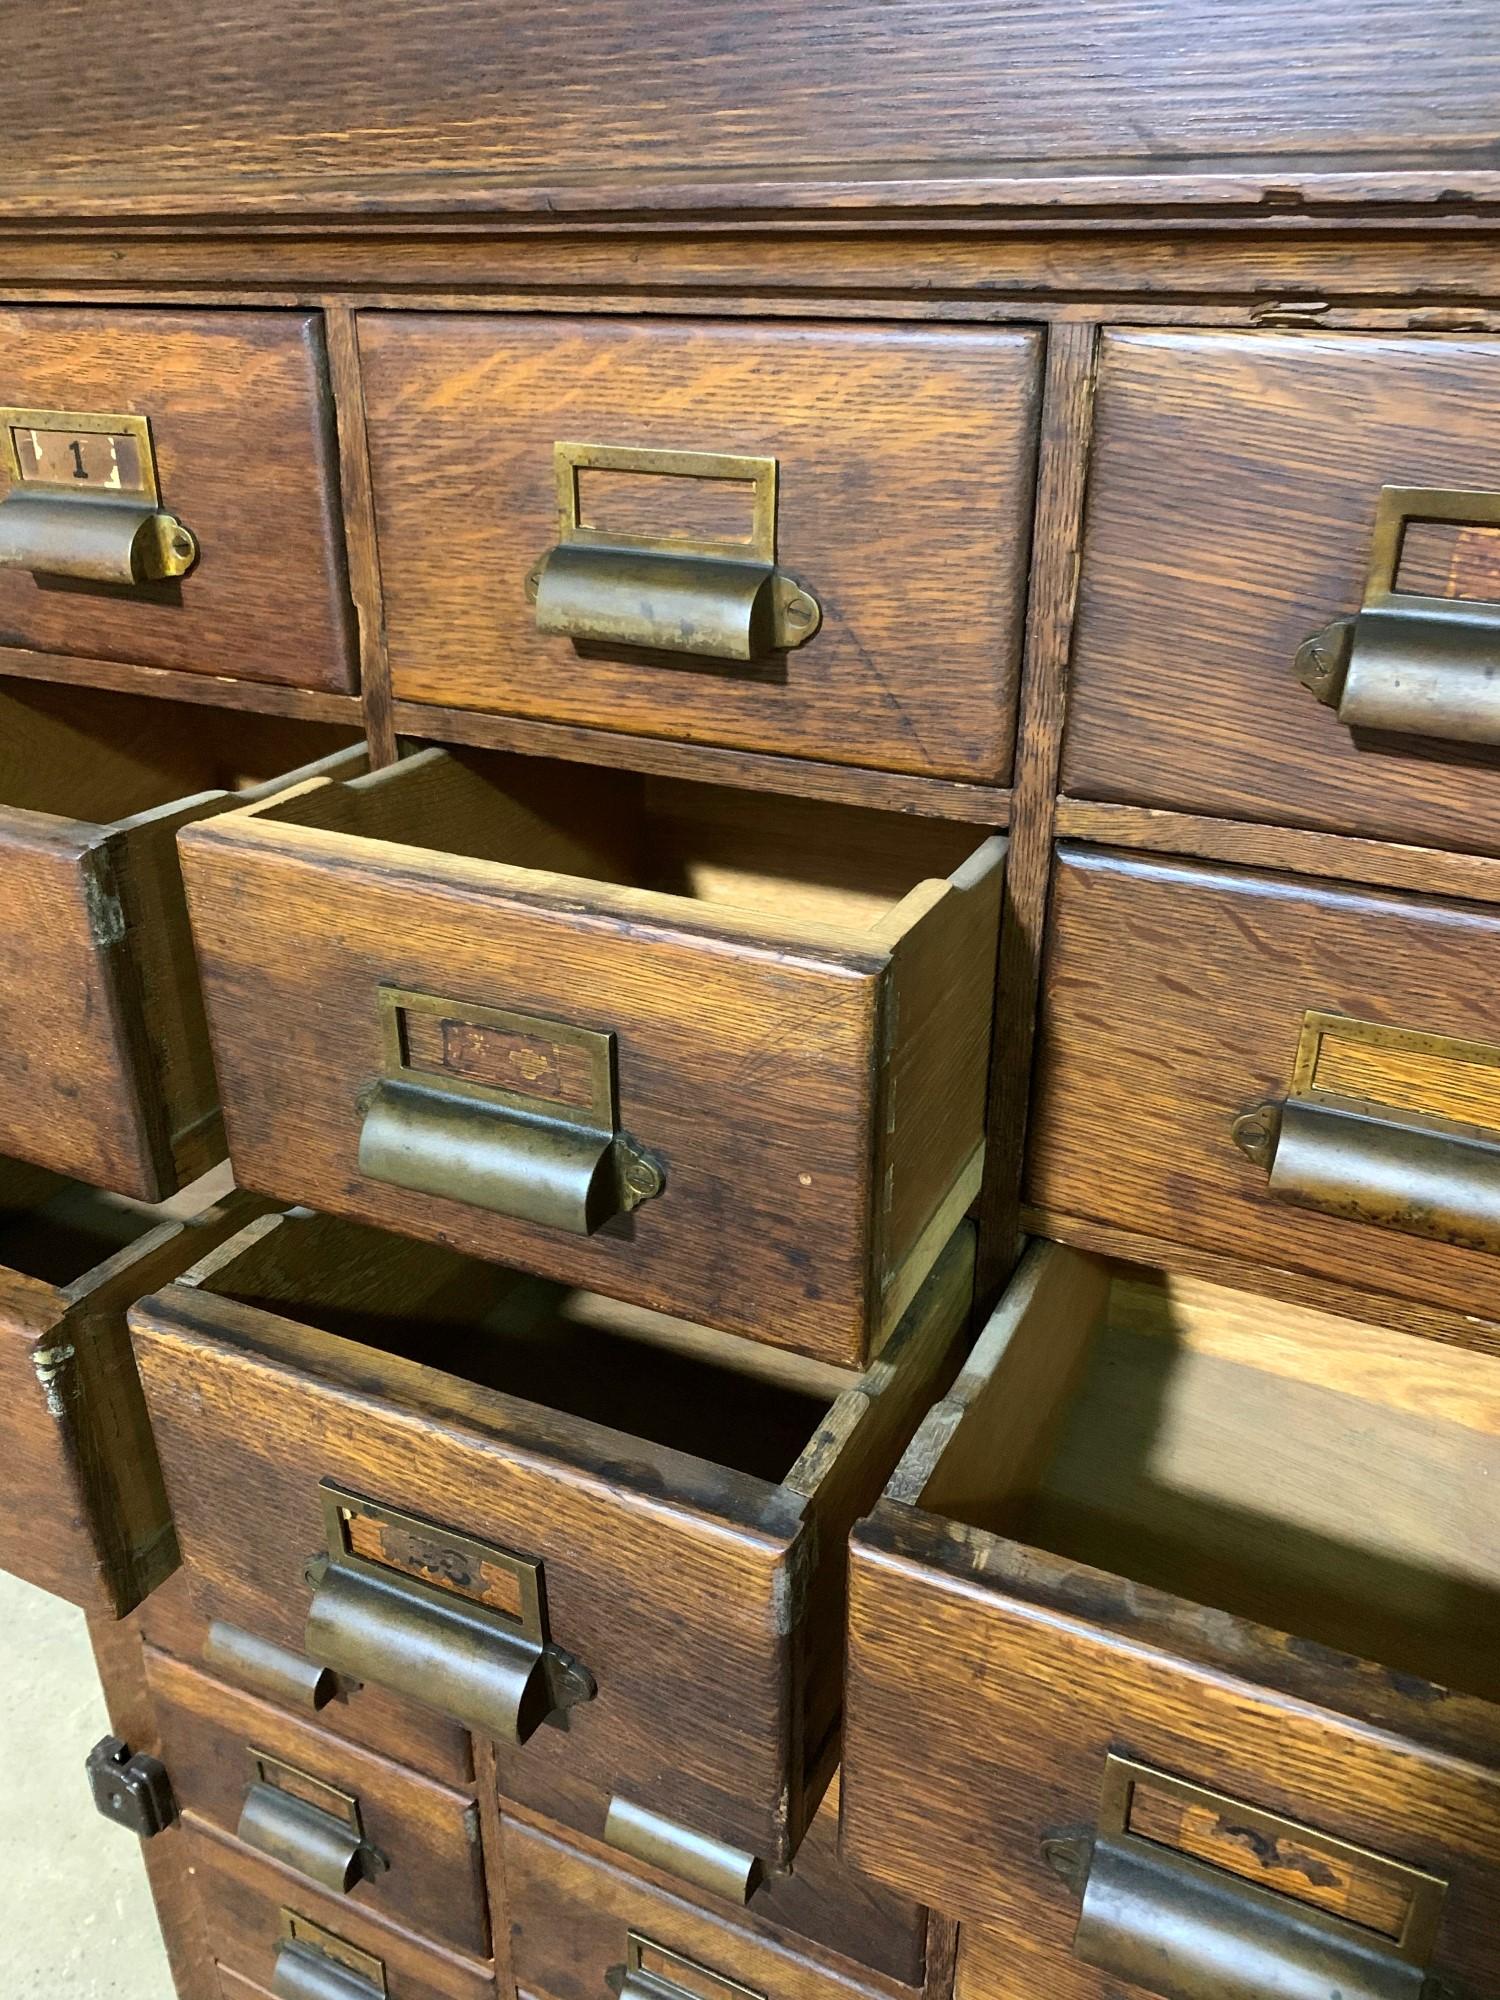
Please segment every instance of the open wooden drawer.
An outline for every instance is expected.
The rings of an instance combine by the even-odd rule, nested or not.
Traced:
[[[281,802],[186,832],[181,843],[235,1170],[244,1185],[851,1366],[877,1352],[978,1190],[1004,844],[951,824],[501,756],[431,750],[354,782],[316,780]]]
[[[174,841],[178,827],[273,790],[281,775],[352,743],[351,731],[76,687],[0,681],[0,1048],[0,1152],[147,1201],[161,1200],[208,1169],[223,1153],[214,1077]]]
[[[178,1275],[206,1250],[251,1219],[263,1203],[205,1184],[158,1208],[98,1191],[13,1161],[0,1161],[0,1454],[6,1467],[0,1517],[0,1567],[97,1615],[116,1618],[132,1610],[177,1564],[176,1543],[124,1317],[131,1300]]]
[[[971,1297],[973,1248],[967,1227],[950,1244],[880,1361],[861,1376],[324,1216],[266,1217],[130,1317],[194,1601],[202,1612],[458,1719],[499,1743],[501,1791],[723,1892],[750,1893],[761,1867],[789,1861],[838,1759],[847,1529],[872,1501],[932,1396],[950,1376]]]
[[[1487,1994],[1500,1972],[1493,1894],[1500,1864],[1500,1531],[1500,1359],[1047,1246],[1034,1247],[949,1397],[931,1413],[853,1545],[842,1835],[856,1865],[1014,1944],[988,1994],[1102,2000],[1126,1985],[1180,2000],[1335,1992],[1353,2000],[1421,1993],[1428,1978]]]

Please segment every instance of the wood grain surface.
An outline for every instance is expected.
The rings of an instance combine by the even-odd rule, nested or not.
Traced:
[[[1287,1095],[1303,1014],[1308,1008],[1482,1042],[1495,1031],[1491,996],[1500,966],[1500,923],[1493,909],[1198,864],[1065,847],[1056,883],[1047,976],[1052,1002],[1043,1024],[1028,1180],[1029,1199],[1044,1210],[1090,1218],[1330,1281],[1492,1320],[1500,1313],[1500,1274],[1493,1256],[1299,1208],[1270,1196],[1265,1177],[1229,1138],[1233,1117],[1259,1100]]]
[[[1009,775],[1024,577],[1029,545],[1038,341],[1018,332],[375,314],[359,322],[391,675],[397,698],[1001,784]],[[559,539],[553,444],[559,440],[776,457],[779,464],[778,561],[823,604],[823,626],[802,648],[747,664],[642,653],[539,635],[524,586],[529,570]],[[652,496],[653,520],[636,521],[647,500],[615,494],[600,505],[600,524],[657,533],[706,533],[699,493]],[[740,498],[738,535],[748,532],[748,503]],[[632,476],[647,494],[664,482]]]
[[[180,1811],[222,1834],[234,1837],[259,1756],[356,1799],[362,1836],[387,1864],[355,1883],[349,1902],[481,1961],[488,1958],[490,1945],[477,1810],[473,1797],[449,1790],[327,1732],[148,1647],[145,1668],[155,1707],[159,1742]]]
[[[1498,477],[1486,441],[1489,409],[1500,386],[1500,343],[1485,338],[1180,331],[1107,333],[1103,346],[1062,785],[1067,794],[1493,854],[1500,852],[1495,752],[1352,732],[1295,679],[1296,648],[1331,619],[1354,613],[1362,599],[1377,497],[1383,484],[1492,489]]]
[[[144,414],[150,420],[163,506],[190,527],[202,551],[192,571],[177,583],[123,588],[63,584],[16,570],[0,572],[0,645],[110,658],[149,666],[346,692],[355,685],[321,333],[317,315],[25,308],[0,313],[1,389],[6,404],[28,408]]]

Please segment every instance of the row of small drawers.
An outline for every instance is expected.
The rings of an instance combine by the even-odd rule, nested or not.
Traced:
[[[501,1794],[592,1842],[626,1847],[644,1820],[668,1866],[752,1883],[757,1863],[792,1866],[839,1748],[844,1631],[849,1652],[842,1729],[844,1856],[865,1874],[976,1929],[1026,1941],[996,2000],[1021,2000],[1041,1974],[1070,2000],[1097,2000],[1120,1979],[1170,1993],[1134,1959],[1189,1911],[1205,1951],[1230,1934],[1263,1962],[1331,1954],[1350,1993],[1383,1993],[1432,1971],[1486,1992],[1497,1971],[1488,1896],[1500,1855],[1496,1501],[1500,1359],[1043,1244],[1035,1247],[948,1394],[971,1277],[971,1248],[959,1237],[876,1371],[844,1386],[754,1346],[649,1324],[599,1299],[542,1299],[503,1273],[325,1218],[264,1217],[130,1314],[196,1610],[353,1683],[338,1730],[461,1782],[446,1711],[494,1738]],[[853,1528],[847,1627],[842,1570]]]
[[[367,312],[358,319],[386,631],[397,698],[1000,785],[1011,779],[1043,344],[1040,332]],[[1119,330],[1104,335],[1063,780],[1068,793],[1467,848],[1500,850],[1500,821],[1482,758],[1498,735],[1488,695],[1452,649],[1453,620],[1419,628],[1423,600],[1500,599],[1493,483],[1480,440],[1500,376],[1500,344],[1484,337]],[[26,414],[129,411],[150,419],[163,504],[193,532],[199,555],[184,578],[101,594],[15,569],[0,573],[0,644],[345,691],[355,674],[319,322],[315,315],[19,309],[0,315],[9,397]],[[1350,699],[1353,734],[1298,681],[1298,648],[1360,607],[1384,488],[1418,491],[1406,511],[1447,525],[1401,538],[1402,502],[1388,508],[1394,570],[1379,609],[1411,674],[1432,640],[1455,672],[1401,717]],[[805,643],[756,592],[757,564],[800,592]],[[567,543],[576,575],[537,579],[542,558]],[[1413,757],[1403,729],[1442,739]],[[705,550],[710,568],[670,579]],[[660,591],[655,626],[637,614]]]

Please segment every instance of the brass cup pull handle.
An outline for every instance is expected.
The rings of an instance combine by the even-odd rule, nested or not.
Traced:
[[[540,1565],[325,1484],[323,1490],[328,1549],[307,1567],[313,1590],[303,1641],[310,1656],[345,1676],[371,1683],[459,1721],[478,1734],[523,1745],[541,1724],[559,1722],[568,1708],[595,1695],[595,1682],[584,1666],[549,1641]],[[424,1580],[430,1575],[464,1580],[452,1588]],[[374,1547],[390,1551],[389,1560],[360,1552]]]
[[[346,1894],[384,1870],[384,1858],[366,1843],[357,1813],[351,1818],[324,1809],[273,1784],[257,1780],[248,1786],[236,1833],[243,1844],[296,1871],[335,1893]]]
[[[1410,522],[1434,522],[1500,528],[1500,492],[1384,487],[1379,496],[1363,603],[1353,618],[1340,618],[1309,637],[1297,652],[1296,677],[1348,727],[1479,745],[1500,745],[1500,603],[1423,595],[1397,589],[1402,543]]]
[[[0,461],[10,478],[10,489],[0,503],[0,567],[24,569],[34,574],[127,586],[179,578],[192,568],[200,553],[195,535],[176,517],[162,508],[151,432],[146,417],[5,408],[0,409]]]
[[[300,1939],[284,1939],[277,1946],[271,1988],[278,2000],[385,2000],[387,1989],[383,1976],[378,1980]]]
[[[557,545],[537,562],[525,580],[539,632],[587,642],[748,662],[798,647],[812,638],[821,625],[822,608],[811,592],[776,566],[776,534],[779,470],[776,459],[561,442],[554,447],[560,518]],[[753,504],[749,535],[742,537],[687,535],[644,536],[611,531],[586,520],[580,478],[597,472],[725,482],[749,488]]]

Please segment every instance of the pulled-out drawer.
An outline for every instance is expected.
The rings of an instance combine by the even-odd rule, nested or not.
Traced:
[[[0,310],[0,645],[340,692],[354,687],[353,649],[321,328],[316,314],[26,307]]]
[[[499,1743],[501,1791],[600,1836],[744,1898],[762,1867],[790,1859],[837,1760],[847,1530],[871,1502],[932,1395],[950,1375],[971,1299],[973,1246],[967,1227],[954,1238],[880,1360],[863,1376],[305,1211],[264,1219],[130,1317],[191,1587],[200,1610],[455,1718]]]
[[[347,731],[94,690],[0,681],[0,1049],[0,1152],[147,1201],[160,1200],[208,1169],[223,1153],[217,1094],[175,846],[177,828],[274,789],[279,776],[351,742]]]
[[[451,1786],[468,1787],[475,1773],[469,1732],[449,1718],[387,1694],[383,1689],[343,1677],[309,1659],[303,1652],[222,1620],[206,1620],[194,1609],[185,1572],[180,1569],[141,1608],[138,1627],[148,1647],[208,1672],[218,1681],[262,1699],[295,1716],[314,1721],[321,1732],[349,1741]]]
[[[345,1901],[316,1892],[291,1871],[267,1861],[240,1845],[190,1826],[185,1831],[188,1863],[225,2000],[240,2000],[244,1982],[281,2000],[494,2000],[495,1972],[381,1922]]]
[[[1500,340],[1485,336],[1198,330],[1116,331],[1103,338],[1062,779],[1068,795],[1500,853],[1500,675],[1500,495],[1488,433],[1500,382]]]
[[[1484,1319],[1500,1319],[1500,1039],[1493,997],[1500,986],[1500,910],[1188,862],[1065,848],[1056,877],[1027,1193],[1042,1217],[1090,1219]]]
[[[0,1509],[0,1567],[99,1616],[126,1615],[177,1566],[176,1542],[126,1326],[126,1308],[143,1293],[175,1278],[207,1250],[250,1219],[261,1204],[241,1195],[213,1206],[213,1189],[194,1190],[169,1209],[152,1209],[9,1161],[0,1162],[0,1454],[5,1466],[5,1503]]]
[[[430,750],[356,782],[314,781],[277,805],[186,832],[181,844],[235,1171],[245,1185],[837,1362],[860,1366],[888,1335],[979,1188],[1004,843],[945,823],[508,757]]]
[[[1005,784],[1010,773],[1031,519],[1041,339],[1031,330],[472,315],[363,313],[359,325],[391,675],[397,698],[894,770]]]
[[[730,1921],[558,1839],[544,1830],[507,1818],[502,1829],[511,1967],[517,1992],[555,2000],[594,2000],[612,1990],[633,2000],[810,2000],[890,1992],[889,1986],[863,1980],[857,1968],[802,1951],[796,1938]]]
[[[302,1875],[313,1883],[404,1927],[482,1960],[491,1953],[477,1809],[473,1797],[451,1791],[147,1647],[145,1660],[159,1743],[179,1811]]]
[[[969,2000],[1105,2000],[1127,1986],[1166,1996],[1336,1993],[1350,2000],[1494,1990],[1500,1964],[1493,1900],[1500,1845],[1500,1359],[1048,1245],[1034,1246],[951,1393],[929,1416],[853,1545],[842,1831],[845,1854],[860,1867],[1008,1941]]]

